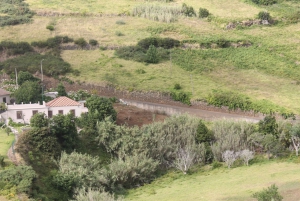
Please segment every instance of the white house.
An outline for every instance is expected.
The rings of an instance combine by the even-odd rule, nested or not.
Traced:
[[[1,88],[0,89],[0,103],[10,103],[10,92],[7,91]]]
[[[6,119],[7,121],[10,117],[14,122],[26,123],[30,123],[30,120],[33,115],[37,113],[45,113],[48,118],[52,118],[52,116],[59,114],[66,114],[71,113],[78,117],[83,113],[89,112],[88,111],[88,110],[84,105],[84,103],[81,103],[64,96],[62,96],[50,101],[46,103],[44,101],[42,105],[38,104],[40,103],[28,104],[19,104],[7,105],[7,111],[1,114],[2,118]]]

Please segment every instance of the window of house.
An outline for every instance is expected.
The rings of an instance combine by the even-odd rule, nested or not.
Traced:
[[[52,118],[53,114],[53,112],[52,111],[48,111],[48,118]]]
[[[75,115],[75,110],[73,109],[74,110],[70,110],[70,112],[74,117]]]
[[[6,97],[3,97],[3,103],[6,103]]]
[[[38,110],[33,110],[32,113],[32,115],[34,115],[38,113]]]
[[[16,112],[17,118],[18,119],[23,119],[23,116],[22,111],[18,111]]]
[[[58,112],[59,114],[63,114],[63,110],[59,110]]]

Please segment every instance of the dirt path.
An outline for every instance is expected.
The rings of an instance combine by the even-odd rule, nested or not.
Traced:
[[[125,99],[120,99],[124,101],[124,104],[126,104],[137,107],[142,109],[147,110],[158,113],[164,113],[168,115],[180,114],[184,114],[186,113],[207,120],[222,119],[222,118],[238,120],[243,120],[253,122],[257,122],[264,118],[261,116],[251,116],[236,114],[227,113],[221,112],[211,111],[199,109],[195,107],[184,106],[180,106],[164,104],[148,102],[144,101],[140,101]]]

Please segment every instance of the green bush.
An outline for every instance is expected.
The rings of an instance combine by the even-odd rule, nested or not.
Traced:
[[[47,25],[46,28],[47,29],[51,31],[55,30],[54,29],[54,26],[52,25]]]
[[[145,49],[147,49],[152,45],[156,47],[161,47],[165,49],[170,49],[175,47],[179,47],[180,43],[180,41],[170,38],[165,38],[149,37],[150,38],[146,38],[139,41],[137,45]]]
[[[0,52],[1,52],[5,51],[8,55],[9,56],[19,55],[24,54],[28,52],[32,52],[34,51],[32,47],[31,47],[29,43],[25,42],[16,42],[18,43],[7,41],[2,41],[0,44]]]
[[[183,3],[182,6],[182,12],[185,16],[190,17],[196,16],[196,14],[193,7],[191,6],[186,5],[188,4]]]
[[[70,64],[64,61],[60,58],[56,56],[50,55],[51,54],[42,55],[35,53],[27,53],[23,55],[15,58],[9,59],[3,62],[0,62],[0,68],[1,70],[5,70],[5,72],[9,74],[13,73],[17,68],[19,72],[20,71],[27,71],[33,74],[40,71],[41,60],[44,59],[43,66],[43,72],[45,75],[52,76],[64,75],[68,72],[71,72],[71,68]]]
[[[173,85],[175,86],[173,87],[175,90],[179,90],[182,89],[181,85],[177,83]]]
[[[270,20],[272,19],[270,15],[267,11],[260,11],[258,14],[258,19],[265,20],[271,21]]]
[[[185,92],[179,91],[172,91],[171,94],[172,99],[176,101],[179,101],[185,104],[190,105],[191,105],[190,98],[191,94]]]
[[[276,4],[277,2],[277,0],[253,0],[251,1],[255,3],[255,4],[268,6],[269,5]]]
[[[158,63],[159,59],[157,52],[157,50],[155,46],[151,45],[150,46],[146,54],[147,56],[147,62],[150,63]]]
[[[52,38],[49,38],[45,41],[35,41],[31,43],[32,46],[42,48],[58,48],[61,44],[66,43],[73,42],[73,39],[68,37],[69,36],[56,36]]]
[[[98,41],[93,39],[90,39],[89,42],[90,45],[94,46],[98,45]]]
[[[252,197],[257,199],[259,201],[280,201],[284,198],[279,194],[278,190],[278,186],[277,188],[275,184],[272,184],[271,186],[266,189],[263,190],[259,192],[253,194]]]
[[[86,46],[87,44],[86,40],[83,38],[78,38],[78,39],[74,41],[74,43],[82,48]]]
[[[199,18],[204,18],[208,17],[210,13],[209,12],[206,8],[199,8]]]
[[[139,46],[124,46],[126,47],[121,47],[115,51],[115,55],[120,58],[122,58],[128,60],[132,60],[140,62],[145,62],[146,60],[146,50],[142,48]]]
[[[4,156],[0,155],[0,167],[4,167],[4,165],[5,167]]]

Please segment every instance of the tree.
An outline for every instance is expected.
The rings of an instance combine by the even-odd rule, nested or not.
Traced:
[[[27,104],[31,102],[33,103],[37,103],[37,102],[42,100],[42,89],[38,82],[26,81],[14,92],[13,96],[16,98],[16,102],[19,104],[23,102],[23,103],[27,103]]]
[[[284,198],[278,193],[278,186],[277,188],[275,184],[272,184],[271,186],[266,189],[263,190],[259,192],[253,194],[252,197],[256,198],[259,201],[280,201]]]
[[[226,150],[222,155],[222,157],[223,161],[227,164],[228,168],[230,168],[236,160],[238,158],[239,154],[238,151],[236,154],[234,151]]]
[[[51,121],[51,131],[56,137],[63,150],[67,151],[69,153],[73,151],[73,150],[76,146],[78,141],[78,137],[77,130],[75,123],[75,119],[74,115],[70,114],[65,115],[59,114],[54,116],[53,117]]]
[[[279,137],[278,132],[278,124],[277,124],[275,116],[267,115],[269,116],[266,116],[263,120],[259,121],[259,132],[265,134],[265,135],[267,134],[271,134],[275,136],[277,138]]]
[[[291,138],[293,145],[294,148],[296,153],[296,156],[298,156],[298,154],[300,147],[300,124],[297,124],[293,126],[291,130]]]
[[[246,150],[242,150],[239,154],[239,156],[244,162],[244,164],[248,166],[249,162],[249,160],[253,159],[254,157],[254,152],[247,149],[244,149]]]
[[[56,90],[57,90],[58,94],[58,97],[63,96],[67,96],[67,93],[63,84],[61,83],[59,83]]]
[[[198,125],[196,137],[196,141],[198,144],[205,143],[209,145],[210,143],[211,142],[212,142],[214,138],[213,134],[207,127],[203,122],[204,121],[199,121],[199,125]]]
[[[37,82],[41,80],[40,79],[35,77],[30,73],[26,71],[27,72],[20,71],[18,74],[18,85],[22,85],[25,81]]]
[[[31,127],[36,127],[40,128],[44,127],[48,127],[49,121],[49,120],[46,115],[45,113],[38,113],[34,115],[33,115],[30,120],[30,123]]]
[[[146,56],[147,54],[147,62],[150,63],[158,63],[159,59],[156,47],[154,45],[150,45],[148,50],[147,51]]]

